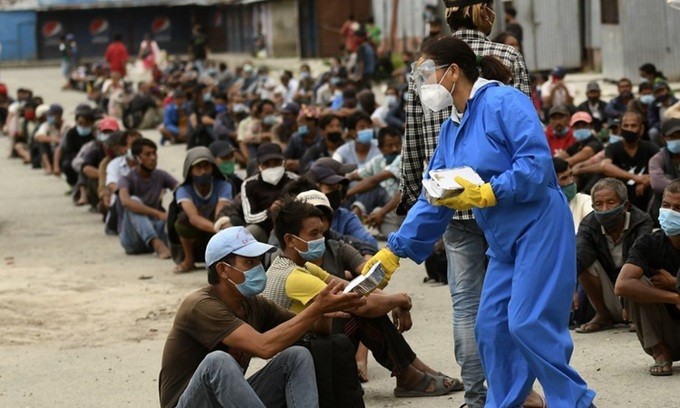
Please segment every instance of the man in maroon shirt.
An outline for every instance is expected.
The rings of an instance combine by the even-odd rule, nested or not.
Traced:
[[[551,108],[549,112],[549,125],[545,130],[551,153],[554,155],[557,150],[565,150],[576,142],[569,124],[570,114],[566,106],[562,105],[556,105]]]
[[[114,40],[107,48],[105,55],[105,59],[109,66],[111,72],[119,72],[122,78],[126,76],[126,65],[129,59],[128,51],[122,40],[121,34],[114,34]]]

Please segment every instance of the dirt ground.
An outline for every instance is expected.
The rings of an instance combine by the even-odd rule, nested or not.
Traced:
[[[160,261],[152,255],[126,256],[116,237],[106,236],[100,216],[89,213],[86,208],[74,206],[66,195],[67,185],[64,181],[6,158],[9,144],[6,137],[0,137],[0,177],[3,192],[0,203],[0,407],[158,407],[158,375],[163,344],[177,307],[185,295],[206,283],[205,271],[178,276],[172,273],[172,261]],[[634,334],[620,329],[585,335],[574,334],[573,365],[598,394],[596,401],[598,407],[677,407],[680,372],[676,369],[675,376],[655,378],[647,374],[647,367],[652,361],[642,350]],[[409,292],[413,299],[414,327],[405,336],[420,358],[438,370],[457,376],[460,372],[453,356],[451,304],[447,287],[423,282],[424,268],[406,260],[388,289]],[[19,86],[31,87],[48,102],[59,102],[64,105],[66,118],[72,117],[75,105],[83,100],[84,94],[60,91],[62,80],[56,67],[1,70],[0,78],[13,93]],[[372,360],[369,364],[370,381],[365,386],[367,407],[458,407],[463,403],[462,392],[443,397],[419,399],[395,399],[392,395],[395,381]],[[159,152],[159,165],[179,178],[185,146],[163,146]],[[580,90],[592,76],[571,76]],[[157,132],[147,131],[146,136],[158,141]],[[262,361],[254,361],[250,371],[261,366]]]

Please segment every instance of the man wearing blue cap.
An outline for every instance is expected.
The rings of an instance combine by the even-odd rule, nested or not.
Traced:
[[[262,255],[275,250],[273,246],[258,242],[244,227],[232,227],[221,231],[212,237],[207,246],[205,255],[209,285],[187,296],[180,306],[165,344],[159,381],[161,407],[252,407],[279,406],[318,407],[318,397],[313,360],[307,348],[297,346],[289,347],[316,324],[325,313],[351,309],[363,305],[366,301],[357,294],[342,294],[342,284],[330,285],[318,295],[313,305],[295,315],[259,295],[265,287],[267,277],[260,260]],[[243,377],[252,356],[269,359],[276,355],[262,369],[247,379]]]

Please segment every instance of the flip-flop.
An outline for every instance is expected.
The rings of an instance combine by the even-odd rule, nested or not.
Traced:
[[[400,387],[394,388],[394,396],[398,398],[421,397],[431,397],[444,395],[450,393],[451,389],[444,386],[444,377],[440,376],[434,376],[428,373],[424,373],[422,380],[411,389],[405,389]],[[425,390],[434,379],[434,389],[429,392]]]
[[[443,377],[445,379],[450,379],[452,383],[450,387],[449,386],[450,391],[460,391],[464,390],[464,384],[459,380],[453,377],[447,375],[441,372],[437,372],[437,376]]]
[[[673,361],[662,361],[654,364],[649,367],[649,374],[653,376],[669,376],[673,375],[672,365]],[[668,367],[668,371],[663,370]]]
[[[614,328],[614,326],[612,323],[604,324],[597,322],[588,322],[575,329],[575,333],[585,334],[598,332],[608,330]],[[596,327],[592,329],[585,328],[587,327],[591,327],[594,326]]]

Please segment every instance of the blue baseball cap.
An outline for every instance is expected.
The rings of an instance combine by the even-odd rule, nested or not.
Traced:
[[[207,266],[210,266],[232,253],[240,256],[249,257],[258,257],[266,253],[270,253],[276,250],[274,246],[262,243],[256,240],[250,232],[245,228],[241,226],[237,226],[224,229],[213,236],[208,243],[205,254],[205,261]]]

